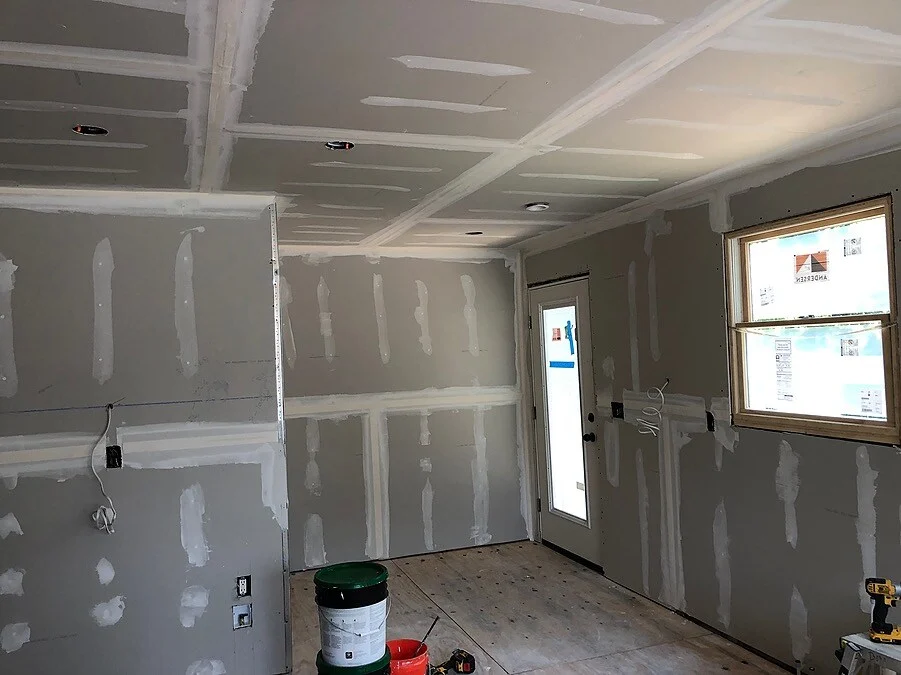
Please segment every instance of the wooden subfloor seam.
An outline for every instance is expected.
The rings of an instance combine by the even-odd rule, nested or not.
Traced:
[[[487,648],[480,643],[458,622],[443,608],[397,563],[392,561],[395,567],[453,624],[457,626],[464,634],[498,665],[502,672],[500,675],[513,675],[505,669],[494,655],[489,652]]]
[[[638,652],[647,649],[687,642],[694,638],[678,638],[676,639],[642,646],[628,649],[601,654],[571,661],[562,661],[526,671],[520,671],[510,675],[527,675],[545,670],[551,667],[559,667],[572,665],[629,653]]]

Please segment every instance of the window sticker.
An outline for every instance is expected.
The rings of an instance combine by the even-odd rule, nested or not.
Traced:
[[[774,299],[774,290],[772,286],[765,286],[760,289],[761,306],[767,306],[773,303]]]
[[[859,348],[859,338],[841,339],[841,356],[856,357],[860,355]]]
[[[795,255],[795,284],[815,282],[828,281],[829,277],[828,251],[819,251],[814,253]]]
[[[853,238],[848,238],[844,239],[844,256],[847,257],[858,255],[862,255],[862,237],[855,237]]]
[[[791,339],[775,339],[775,353],[777,389],[777,399],[785,401],[794,401],[792,382],[792,343]]]
[[[871,389],[865,388],[860,391],[861,409],[861,413],[864,415],[881,417],[884,415],[883,408],[882,391],[878,389]]]

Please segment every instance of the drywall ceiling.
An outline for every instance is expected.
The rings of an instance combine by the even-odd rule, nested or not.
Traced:
[[[279,194],[286,197],[279,237],[284,243],[323,245],[504,247],[554,232],[585,231],[587,223],[710,187],[727,172],[836,145],[877,119],[883,132],[901,103],[901,12],[891,0],[501,0],[6,0],[0,38],[0,186],[104,187]],[[71,132],[74,123],[108,127],[108,136],[87,138]],[[326,140],[349,140],[357,145],[350,151],[327,150]],[[548,200],[549,210],[530,214],[523,204]]]

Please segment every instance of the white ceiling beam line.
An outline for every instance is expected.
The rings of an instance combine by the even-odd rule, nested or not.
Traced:
[[[502,194],[516,195],[532,197],[545,197],[568,198],[591,199],[609,199],[613,200],[626,199],[641,199],[646,195],[624,194],[607,194],[585,193],[567,193],[538,191],[518,190],[504,190]]]
[[[334,237],[353,237],[357,239],[362,238],[363,234],[362,230],[350,231],[337,231],[329,229],[310,229],[300,228],[291,230],[291,235],[298,235],[302,237],[309,235],[328,235]]]
[[[5,110],[24,112],[77,113],[133,117],[153,119],[184,119],[187,115],[186,111],[141,110],[60,102],[40,101],[6,100],[8,101],[0,101],[0,111]]]
[[[233,193],[215,195],[182,191],[153,191],[48,188],[24,188],[0,187],[0,208],[10,208],[49,213],[76,213],[147,216],[204,216],[214,214],[222,214],[236,218],[245,218],[250,214],[260,214],[274,202],[274,195],[253,195]]]
[[[313,238],[309,239],[301,237],[283,238],[279,237],[279,247],[281,251],[283,245],[291,246],[293,245],[305,247],[308,246],[326,246],[330,245],[335,246],[349,246],[357,244],[357,241],[349,240],[324,240],[317,238]]]
[[[210,101],[210,82],[208,77],[197,77],[188,84],[188,107],[185,113],[186,124],[185,135],[185,143],[188,148],[188,163],[185,175],[185,182],[193,189],[199,188],[207,129],[208,108]],[[188,54],[191,61],[203,65],[205,73],[211,73],[213,68],[215,29],[217,17],[217,0],[188,0],[185,10],[185,24],[188,30]]]
[[[579,174],[557,173],[519,173],[520,177],[535,179],[552,179],[577,180],[603,182],[638,183],[659,182],[660,178],[646,177],[628,177],[599,175]]]
[[[80,173],[103,174],[131,174],[138,173],[138,170],[134,169],[99,167],[87,167],[56,165],[38,165],[7,163],[0,163],[0,170],[10,170],[40,172],[65,172]]]
[[[372,216],[353,216],[347,215],[325,214],[295,213],[282,213],[278,215],[280,218],[307,219],[328,219],[349,220],[372,221],[384,221],[383,218]]]
[[[680,160],[700,160],[705,158],[695,153],[683,152],[682,153],[624,149],[602,148],[562,148],[560,152],[579,154],[586,154],[606,156],[614,156],[635,157]]]
[[[528,255],[556,248],[603,231],[644,220],[660,209],[677,208],[709,201],[713,192],[730,196],[807,168],[851,161],[901,147],[901,109],[896,109],[842,129],[818,133],[775,152],[741,161],[653,194],[640,200],[600,215],[583,220],[553,232],[543,234],[516,244]]]
[[[67,139],[40,139],[18,138],[0,138],[0,145],[28,145],[51,146],[63,146],[86,147],[108,149],[144,149],[148,147],[146,144],[119,142]]]
[[[350,141],[359,146],[368,145],[489,153],[501,150],[521,147],[517,140],[509,140],[463,136],[420,134],[400,132],[385,132],[332,128],[276,125],[261,123],[237,123],[226,127],[236,137],[272,140],[322,143],[337,139]],[[539,148],[547,152],[558,150],[557,146]]]
[[[93,0],[96,2],[101,2],[135,8],[167,13],[186,14],[186,4],[185,0]]]
[[[465,241],[494,239],[499,240],[509,239],[519,235],[511,233],[499,234],[484,233],[477,235],[471,235],[464,233],[440,232],[415,232],[411,235],[416,238],[444,239],[451,240],[461,239]],[[469,245],[469,243],[455,242],[455,245]]]
[[[326,209],[339,210],[364,211],[383,211],[385,207],[373,206],[345,205],[321,203],[316,206]]]
[[[506,110],[507,108],[445,101],[401,98],[378,96],[368,96],[360,101],[365,105],[383,107],[394,107],[428,109],[462,113],[467,114],[475,114],[487,112],[497,112]]]
[[[393,59],[412,69],[420,69],[478,75],[492,77],[507,77],[531,74],[531,70],[517,66],[487,62],[471,61],[412,55],[404,55]]]
[[[744,99],[791,103],[808,106],[825,107],[835,107],[843,105],[843,101],[835,98],[809,95],[741,86],[695,85],[687,88],[688,92],[739,98]]]
[[[691,131],[708,132],[741,133],[766,132],[777,130],[793,133],[808,133],[804,131],[797,131],[774,124],[743,124],[697,121],[660,118],[636,118],[625,121],[627,125],[646,126],[687,130]]]
[[[367,189],[409,193],[411,189],[402,186],[375,184],[339,183],[315,182],[286,182],[281,185],[293,187],[314,187],[325,188],[348,189]],[[287,196],[293,196],[297,197],[304,196],[303,194],[290,194]]]
[[[662,19],[651,15],[632,12],[600,6],[594,3],[580,2],[573,0],[469,0],[475,2],[490,4],[511,5],[552,12],[573,15],[581,18],[597,20],[619,25],[661,25],[665,23]]]
[[[530,218],[530,222],[543,223],[542,218],[564,216],[581,216],[585,217],[593,215],[591,212],[571,212],[554,210],[539,212],[530,212],[523,209],[516,210],[508,209],[467,209],[468,213],[496,214],[503,215],[513,215],[526,216]]]
[[[0,42],[0,65],[24,66],[74,71],[188,82],[200,74],[198,67],[188,59],[181,57],[147,53],[79,47],[7,42]]]
[[[327,230],[336,234],[342,234],[345,232],[360,232],[361,228],[355,226],[339,225],[329,225],[312,224],[308,225],[300,225],[293,227],[292,231],[296,233],[303,231],[308,231],[313,229],[320,230]],[[280,219],[285,218],[283,214],[279,216]]]
[[[321,168],[340,168],[349,169],[372,170],[395,172],[426,173],[437,173],[441,172],[441,168],[435,167],[420,167],[400,166],[382,165],[360,164],[338,161],[312,162],[310,166]]]
[[[291,229],[291,233],[298,234],[327,233],[336,236],[356,236],[362,233],[361,228],[341,226],[333,226],[327,225],[317,226],[313,225],[308,227],[296,227]]]
[[[489,227],[498,226],[513,226],[536,227],[559,225],[569,225],[575,221],[569,220],[543,220],[543,221],[520,219],[477,219],[455,218],[429,218],[419,221],[421,225],[438,225],[465,228],[470,228],[478,226],[485,226]]]
[[[825,22],[778,19],[764,17],[755,22],[736,27],[711,45],[714,49],[751,53],[779,55],[804,55],[864,64],[901,66],[901,36],[866,27]]]
[[[364,241],[370,245],[385,245],[403,234],[420,220],[431,216],[497,179],[535,154],[524,149],[550,146],[607,112],[617,107],[708,47],[711,41],[740,22],[759,12],[781,6],[789,0],[717,0],[698,16],[679,24],[607,74],[566,104],[516,143],[520,149],[497,153],[485,159],[442,188],[428,195],[418,205],[399,216],[390,226]]]
[[[256,50],[272,11],[274,0],[220,0],[216,22],[215,41],[212,73],[200,189],[208,191],[224,189],[234,148],[234,137],[225,130],[238,124],[244,93],[251,83],[253,70],[256,60]]]
[[[376,247],[364,245],[350,246],[304,245],[285,245],[279,244],[279,257],[305,257],[312,263],[335,257],[348,257],[358,256],[372,259],[383,258],[411,258],[441,260],[487,261],[497,259],[513,261],[517,259],[518,253],[504,249],[486,248],[471,250],[463,248],[458,245],[448,247],[440,246],[412,246]],[[343,242],[332,242],[338,244]]]

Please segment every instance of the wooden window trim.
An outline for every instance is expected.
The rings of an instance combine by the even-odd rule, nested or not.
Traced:
[[[901,372],[899,353],[892,205],[891,195],[735,231],[725,235],[725,260],[727,295],[727,319],[729,327],[730,374],[733,420],[734,425],[768,430],[816,435],[848,440],[892,444],[901,443],[901,407],[899,379]],[[883,326],[883,351],[886,417],[886,422],[752,410],[747,408],[743,329],[809,325],[878,322]],[[750,268],[748,264],[748,248],[751,243],[885,215],[889,277],[889,313],[832,316],[800,319],[751,321],[750,290]]]

